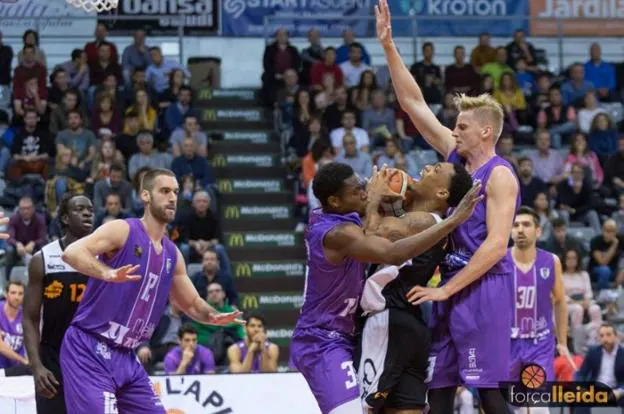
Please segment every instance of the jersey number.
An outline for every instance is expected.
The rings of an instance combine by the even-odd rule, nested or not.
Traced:
[[[344,317],[351,315],[352,315],[356,312],[358,301],[357,303],[357,298],[348,298],[343,302],[346,304],[345,309],[341,312],[339,316]]]
[[[69,285],[70,291],[70,301],[73,302],[79,302],[83,299],[82,298],[87,285],[81,283],[79,284],[71,284]]]
[[[516,309],[522,309],[533,308],[535,303],[536,291],[535,286],[519,286],[517,289],[517,294]]]
[[[349,380],[345,381],[345,385],[346,389],[350,389],[355,387],[358,385],[357,380],[356,374],[353,366],[353,362],[351,361],[346,361],[341,364],[341,369],[346,371],[349,378]]]

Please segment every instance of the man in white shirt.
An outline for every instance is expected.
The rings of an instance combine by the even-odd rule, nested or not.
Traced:
[[[330,140],[337,154],[341,154],[343,150],[343,139],[346,134],[350,134],[354,136],[356,140],[358,149],[363,152],[369,152],[370,139],[366,130],[355,126],[356,124],[356,114],[352,109],[348,109],[343,112],[341,120],[342,127],[335,129],[330,132]]]
[[[343,73],[347,87],[351,88],[359,84],[361,75],[364,71],[371,70],[371,67],[362,61],[362,47],[359,43],[355,42],[349,46],[349,60],[339,65],[340,68]]]

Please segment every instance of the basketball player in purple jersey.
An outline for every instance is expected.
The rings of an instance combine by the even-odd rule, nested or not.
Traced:
[[[481,180],[484,202],[479,204],[471,218],[456,229],[450,237],[450,253],[441,267],[442,281],[438,288],[415,287],[410,293],[410,300],[417,304],[427,301],[434,301],[432,313],[432,352],[430,356],[429,401],[432,413],[452,413],[456,387],[461,384],[478,389],[485,414],[499,414],[508,412],[504,397],[498,388],[499,382],[507,380],[511,342],[509,336],[511,325],[512,299],[511,261],[505,256],[515,212],[519,206],[518,182],[510,164],[495,154],[495,146],[502,130],[504,114],[501,106],[490,96],[468,97],[462,94],[454,99],[460,113],[453,131],[442,125],[428,106],[418,85],[404,64],[392,39],[390,14],[386,0],[380,0],[376,12],[378,38],[384,49],[397,98],[420,132],[447,161],[463,163],[474,178]]]
[[[198,295],[187,274],[184,260],[179,250],[166,236],[167,226],[175,217],[179,188],[174,173],[164,169],[152,169],[145,174],[141,187],[141,198],[145,206],[143,218],[111,221],[98,228],[94,233],[73,243],[64,250],[62,259],[83,275],[91,276],[78,309],[62,343],[60,360],[64,382],[67,413],[109,414],[122,413],[165,413],[165,409],[153,390],[150,380],[135,354],[135,348],[150,338],[166,306],[168,297],[187,315],[193,319],[206,324],[225,325],[238,319],[240,312],[219,314]],[[108,282],[128,282],[122,284]]]
[[[322,205],[322,209],[311,212],[305,239],[308,258],[304,298],[301,314],[294,332],[291,348],[292,360],[297,369],[302,373],[316,399],[323,414],[362,414],[362,408],[359,398],[359,387],[353,364],[355,314],[363,288],[365,264],[369,262],[399,264],[430,249],[469,216],[481,198],[475,196],[479,191],[479,184],[475,185],[463,199],[450,217],[416,235],[393,242],[386,239],[364,233],[360,216],[365,214],[368,202],[378,205],[383,196],[397,197],[388,187],[388,178],[386,168],[374,172],[367,189],[350,166],[338,163],[331,163],[320,168],[315,177],[313,187],[314,194]]]
[[[519,382],[522,368],[531,364],[537,364],[546,371],[546,381],[555,381],[554,371],[555,342],[560,355],[571,358],[567,347],[568,315],[560,260],[556,255],[536,247],[537,240],[541,233],[539,225],[540,219],[538,214],[531,208],[521,206],[514,220],[512,231],[513,247],[508,250],[508,258],[513,264],[513,278],[515,297],[511,336],[511,355],[510,380]],[[534,414],[545,414],[549,412],[547,407],[531,407],[530,412]],[[553,306],[554,310],[555,327],[553,329]]]

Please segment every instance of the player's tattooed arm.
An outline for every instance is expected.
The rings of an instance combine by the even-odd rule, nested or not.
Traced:
[[[393,242],[419,233],[437,223],[431,214],[424,212],[413,212],[405,214],[401,217],[383,217],[377,229],[372,234],[389,240]]]

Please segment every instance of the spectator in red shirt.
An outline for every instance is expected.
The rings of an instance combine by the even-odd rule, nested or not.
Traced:
[[[316,63],[312,66],[310,74],[310,83],[313,90],[319,91],[323,90],[323,80],[326,75],[332,75],[334,78],[334,86],[338,87],[343,85],[343,74],[340,68],[336,63],[336,49],[333,47],[326,47],[324,53],[324,60]]]
[[[112,49],[109,44],[103,43],[98,47],[98,60],[90,64],[90,77],[91,85],[102,85],[104,82],[107,76],[114,75],[118,84],[123,83],[121,66],[112,58]]]
[[[105,44],[110,45],[110,57],[112,62],[118,62],[118,52],[116,46],[112,43],[106,40],[107,31],[107,27],[102,23],[98,23],[95,29],[95,41],[89,42],[85,45],[84,49],[86,53],[87,57],[87,61],[88,65],[94,64],[98,61],[99,53],[99,49],[100,45]]]
[[[35,47],[31,45],[26,45],[23,49],[23,58],[21,63],[15,68],[13,83],[13,89],[14,99],[17,100],[24,101],[27,97],[27,81],[33,78],[37,79],[39,97],[47,100],[47,90],[46,86],[47,78],[47,70],[42,64],[37,61]],[[22,113],[17,115],[23,116],[23,110]],[[17,113],[18,108],[16,108]]]
[[[35,76],[26,81],[25,86],[25,94],[22,99],[15,98],[14,101],[15,115],[23,119],[26,110],[34,110],[37,114],[41,116],[45,114],[47,109],[47,87],[42,90],[39,89],[38,80]]]

